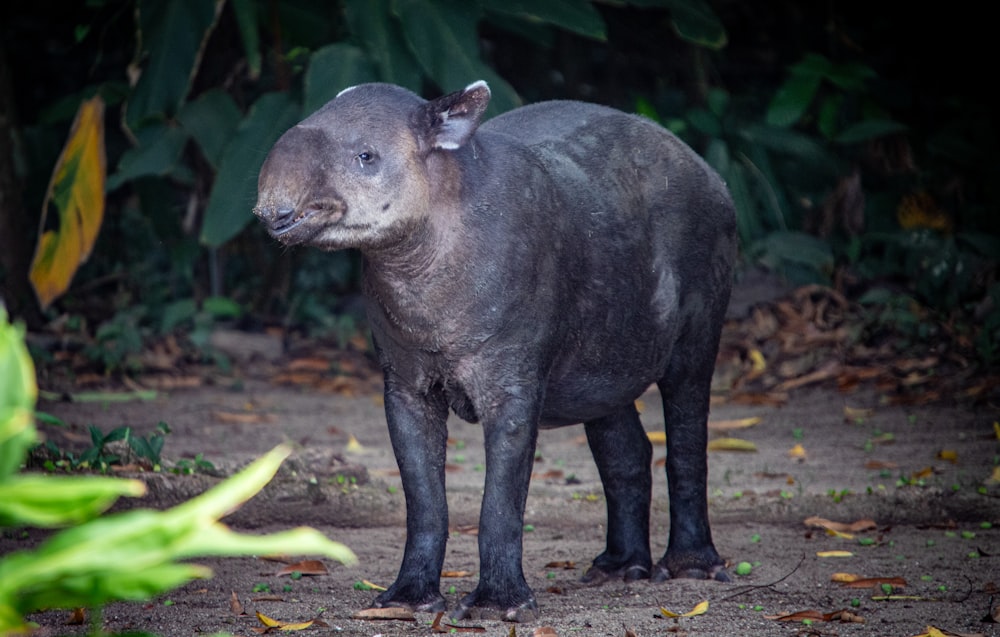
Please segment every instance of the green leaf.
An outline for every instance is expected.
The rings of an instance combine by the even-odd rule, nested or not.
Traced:
[[[512,109],[520,104],[520,100],[513,88],[479,59],[478,35],[476,29],[479,13],[477,6],[464,0],[396,0],[394,7],[402,22],[407,39],[418,60],[428,74],[442,90],[449,92],[461,89],[479,79],[487,80],[492,93],[488,114],[493,115]]]
[[[772,126],[787,127],[797,123],[809,107],[817,92],[822,78],[815,75],[793,73],[782,85],[775,94],[768,108],[765,121]]]
[[[298,105],[285,93],[268,93],[258,99],[237,129],[236,133],[223,154],[218,173],[206,209],[200,238],[202,243],[211,246],[219,246],[238,234],[252,219],[251,211],[256,199],[257,176],[269,149],[283,133],[299,120],[301,111]]]
[[[375,71],[364,52],[359,48],[348,44],[336,43],[322,48],[313,53],[304,79],[305,95],[302,113],[311,114],[320,108],[345,88],[376,80]]]
[[[391,0],[345,0],[345,15],[352,34],[359,38],[370,58],[378,69],[379,76],[382,81],[399,85],[418,93],[421,89],[422,75],[420,67],[408,45],[400,23],[391,10]]]
[[[197,312],[197,307],[195,299],[191,298],[185,298],[173,302],[165,306],[161,316],[160,325],[160,329],[161,333],[165,334],[171,331],[179,325],[193,318]]]
[[[12,475],[20,468],[28,448],[36,442],[36,433],[32,416],[37,397],[37,389],[33,362],[24,344],[24,325],[10,325],[5,308],[0,304],[0,378],[4,379],[0,384],[0,483]]]
[[[227,297],[213,296],[205,299],[202,304],[203,309],[214,318],[219,319],[232,319],[239,318],[243,313],[243,307],[238,303]]]
[[[185,104],[178,114],[178,119],[183,127],[198,144],[207,161],[217,170],[224,150],[234,134],[241,116],[240,110],[231,96],[221,89],[212,89],[200,95],[197,99]]]
[[[630,4],[637,4],[641,6],[649,6],[654,5],[667,7],[670,12],[672,24],[677,35],[687,41],[714,50],[720,50],[726,46],[728,39],[724,26],[708,4],[702,0],[663,0],[659,2],[638,2],[630,0]]]
[[[127,150],[120,158],[117,171],[107,179],[107,190],[112,191],[128,181],[145,176],[168,176],[177,166],[188,138],[187,133],[182,128],[164,123],[152,123],[142,127],[139,136],[140,146]]]
[[[803,232],[796,231],[772,232],[751,246],[748,251],[766,265],[776,269],[783,262],[798,264],[804,265],[818,272],[829,272],[833,264],[833,256],[831,248],[827,243],[816,237]]]
[[[168,116],[176,113],[186,96],[199,64],[203,46],[213,29],[224,2],[219,0],[139,0],[137,12],[139,21],[137,38],[142,44],[146,57],[142,73],[129,100],[126,115],[126,124],[134,131],[145,118]]]
[[[855,144],[907,131],[909,127],[897,121],[886,119],[867,119],[851,126],[837,135],[834,141],[843,144]]]
[[[535,0],[483,0],[482,5],[486,10],[501,14],[512,15],[532,23],[552,24],[566,30],[600,41],[607,41],[606,28],[602,17],[588,0],[549,0],[542,2]]]
[[[249,69],[249,79],[258,80],[261,71],[262,59],[258,27],[258,19],[256,10],[257,4],[254,0],[230,0],[235,14]]]
[[[84,476],[17,475],[0,482],[0,527],[16,527],[31,526],[47,528],[84,523],[105,510],[121,496],[139,497],[145,494],[146,487],[141,481],[111,478]]]

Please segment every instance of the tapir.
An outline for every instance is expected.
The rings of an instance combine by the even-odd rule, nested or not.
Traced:
[[[404,606],[421,612],[447,609],[439,584],[448,535],[445,469],[448,411],[483,427],[486,464],[478,534],[480,576],[476,588],[459,601],[452,618],[537,619],[539,607],[521,569],[524,514],[538,430],[582,423],[604,487],[607,509],[606,546],[585,573],[584,581],[690,578],[729,579],[711,536],[707,507],[707,425],[711,380],[730,289],[736,242],[734,208],[723,181],[690,147],[651,120],[598,105],[572,101],[551,101],[520,107],[483,122],[491,91],[483,81],[430,101],[390,84],[364,84],[346,90],[280,137],[262,164],[255,213],[278,242],[327,250],[358,249],[362,258],[362,290],[375,351],[384,374],[384,407],[406,503],[406,539],[397,579],[372,602],[375,607]],[[634,401],[655,383],[662,396],[666,433],[670,525],[666,553],[654,564],[650,550],[651,448]]]

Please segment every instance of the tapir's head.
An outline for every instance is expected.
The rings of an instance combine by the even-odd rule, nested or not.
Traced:
[[[402,88],[385,84],[366,84],[343,90],[336,98],[284,134],[269,153],[259,174],[257,203],[253,211],[266,225],[270,234],[287,245],[306,244],[328,250],[352,247],[365,248],[378,247],[398,240],[431,212],[436,194],[429,181],[428,164],[431,154],[452,152],[470,142],[490,99],[490,89],[481,80],[460,91],[429,102]]]

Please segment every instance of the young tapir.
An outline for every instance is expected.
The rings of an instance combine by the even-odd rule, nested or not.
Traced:
[[[538,606],[521,570],[523,519],[538,429],[582,423],[604,486],[607,503],[607,546],[584,575],[585,580],[694,577],[728,579],[710,534],[706,490],[706,427],[711,379],[730,289],[735,247],[733,207],[723,182],[690,148],[653,122],[597,105],[558,100],[519,108],[480,124],[491,94],[482,81],[430,102],[394,85],[372,84],[350,88],[279,138],[262,167],[255,213],[282,244],[308,244],[324,250],[360,249],[367,314],[384,377],[385,412],[406,498],[407,536],[397,581],[374,600],[375,607],[402,606],[427,612],[446,609],[439,583],[448,533],[445,468],[448,411],[484,427],[486,470],[479,525],[480,581],[461,601],[453,617],[535,618]],[[633,402],[654,382],[660,388],[666,421],[670,530],[666,554],[654,564],[650,555],[651,447]]]

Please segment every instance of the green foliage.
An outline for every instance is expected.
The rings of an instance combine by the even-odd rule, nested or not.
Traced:
[[[198,556],[229,556],[275,553],[318,554],[347,563],[355,559],[350,550],[312,529],[302,528],[265,536],[239,535],[217,521],[255,494],[271,479],[290,450],[286,445],[275,449],[239,473],[200,496],[166,511],[137,510],[93,519],[122,495],[137,496],[146,492],[143,482],[102,477],[17,474],[25,453],[35,439],[32,414],[37,393],[32,365],[23,342],[23,329],[10,326],[4,310],[0,309],[0,371],[5,381],[0,388],[0,527],[40,526],[49,527],[73,526],[53,535],[34,550],[17,551],[0,557],[0,635],[27,630],[24,615],[41,608],[99,607],[113,600],[144,600],[194,579],[212,576],[210,569],[185,561]],[[105,436],[92,430],[96,448],[112,440],[127,439],[127,432],[116,431]],[[147,452],[159,454],[159,446],[149,438]]]

